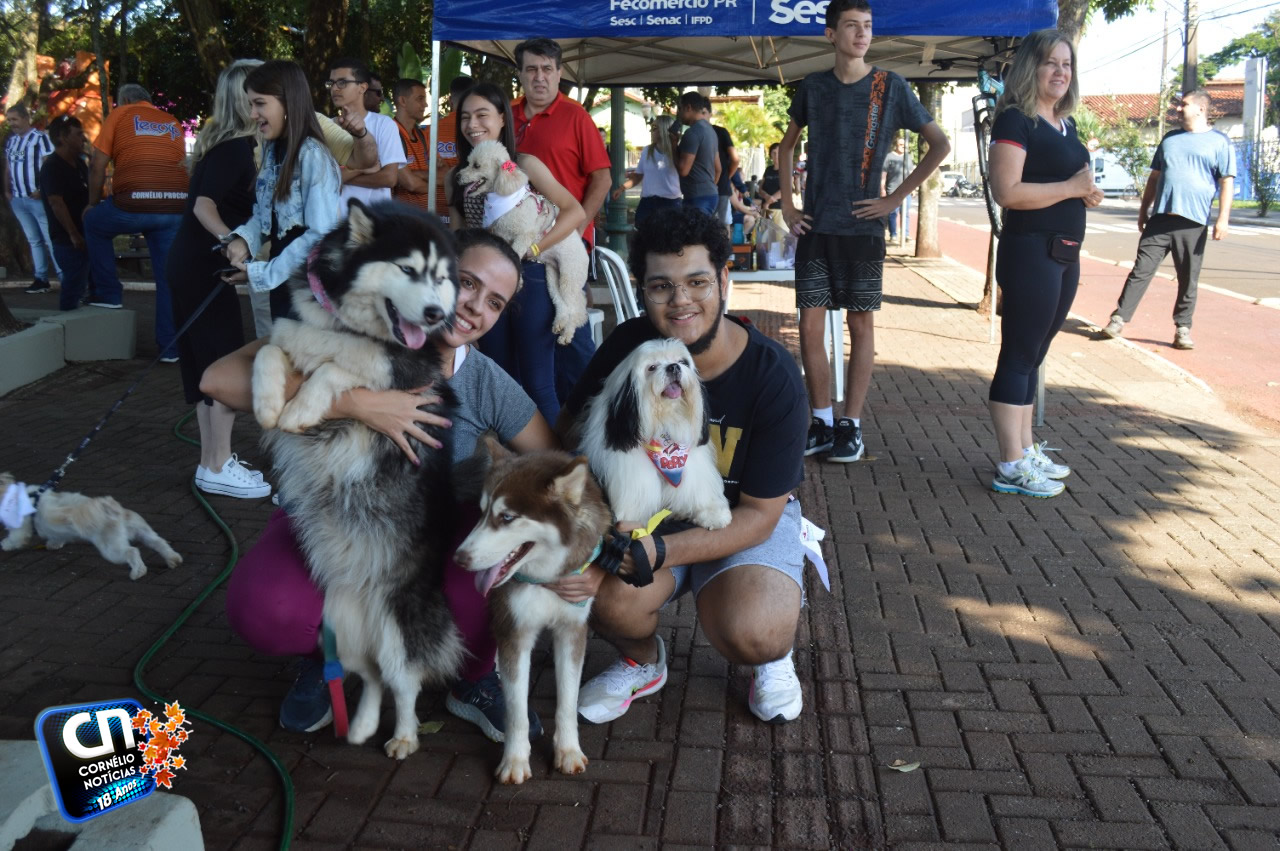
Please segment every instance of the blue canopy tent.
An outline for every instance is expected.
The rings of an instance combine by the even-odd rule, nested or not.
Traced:
[[[832,48],[823,35],[826,2],[810,0],[517,0],[499,5],[490,0],[437,0],[434,8],[431,89],[431,104],[439,104],[439,48],[450,44],[514,63],[514,47],[522,40],[536,36],[557,39],[564,54],[564,77],[581,86],[675,85],[690,86],[787,83],[832,66]],[[875,38],[867,60],[910,79],[953,80],[973,78],[981,64],[1006,57],[1015,39],[1033,30],[1056,24],[1057,0],[991,0],[985,3],[958,3],[953,0],[917,0],[913,2],[880,2],[875,6]],[[436,150],[437,123],[432,121],[430,147]],[[435,160],[431,159],[429,180],[435,184]],[[612,99],[620,111],[622,97]]]

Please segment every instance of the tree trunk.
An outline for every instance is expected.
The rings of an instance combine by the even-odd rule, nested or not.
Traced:
[[[112,101],[111,94],[111,82],[108,69],[109,62],[103,60],[102,39],[102,0],[88,0],[87,6],[89,19],[92,47],[94,55],[94,66],[98,70],[103,122],[108,117]]]
[[[206,80],[212,90],[220,73],[233,60],[221,24],[217,0],[174,0],[192,36],[200,66]]]
[[[119,59],[116,84],[117,90],[128,82],[129,78],[128,65],[128,19],[129,7],[128,0],[122,0],[119,16],[120,25],[119,44]]]
[[[39,28],[39,15],[35,8],[25,4],[21,9],[20,13],[23,26],[14,63],[5,101],[6,105],[24,104],[28,103],[28,91],[38,87],[36,58]]]
[[[938,207],[941,189],[941,178],[936,170],[920,187],[919,194],[917,228],[916,257],[942,257],[938,233]],[[921,102],[931,115],[939,115],[941,111],[941,103],[942,83],[917,83],[917,88]],[[917,162],[922,160],[928,148],[921,137],[917,137],[920,141]]]
[[[4,337],[22,330],[24,326],[9,310],[2,297],[0,297],[0,337]]]
[[[1058,0],[1058,12],[1057,29],[1070,39],[1073,45],[1078,46],[1087,18],[1090,4],[1089,0]]]
[[[345,40],[348,23],[349,0],[311,0],[307,14],[302,65],[310,83],[314,105],[320,107],[328,103],[328,98],[323,82],[329,78],[328,63],[339,56],[337,52]]]

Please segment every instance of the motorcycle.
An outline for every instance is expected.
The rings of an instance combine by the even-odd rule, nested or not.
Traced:
[[[964,178],[959,178],[956,182],[945,194],[949,197],[974,198],[982,197],[983,193],[983,189],[981,184],[971,182]]]

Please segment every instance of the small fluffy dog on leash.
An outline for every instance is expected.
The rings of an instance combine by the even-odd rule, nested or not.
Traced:
[[[503,759],[494,775],[504,784],[520,784],[531,777],[528,711],[531,653],[538,637],[546,628],[552,631],[557,695],[554,768],[565,774],[583,773],[588,762],[579,745],[577,702],[587,638],[590,602],[571,604],[543,585],[579,571],[596,557],[611,523],[609,508],[584,459],[557,450],[514,455],[490,437],[484,440],[491,462],[481,498],[482,517],[454,555],[457,564],[476,574],[476,588],[489,599],[504,687],[506,722]]]
[[[676,339],[654,339],[639,346],[613,370],[605,382],[602,391],[590,400],[585,411],[580,446],[606,493],[615,518],[643,524],[661,508],[707,529],[724,528],[731,520],[731,513],[709,437],[704,392],[688,349]]]
[[[477,144],[458,176],[467,196],[485,192],[485,227],[509,243],[518,257],[524,257],[531,247],[554,226],[558,211],[554,205],[531,189],[527,175],[510,157],[501,141],[489,140]],[[548,292],[556,312],[552,328],[562,346],[570,344],[575,330],[587,322],[584,286],[587,279],[589,260],[582,241],[571,236],[542,251],[536,259],[546,264]]]
[[[170,568],[178,566],[184,560],[139,514],[124,507],[111,497],[89,497],[76,493],[60,492],[49,490],[40,497],[35,514],[28,516],[19,528],[10,530],[0,546],[5,551],[17,550],[26,545],[33,532],[45,540],[48,549],[55,550],[72,541],[83,541],[93,544],[105,559],[114,564],[127,564],[130,568],[130,579],[137,580],[148,572],[139,550],[130,543],[135,539],[158,553]],[[14,478],[9,473],[0,473],[0,493],[13,484]],[[28,493],[34,495],[39,486],[28,485]]]

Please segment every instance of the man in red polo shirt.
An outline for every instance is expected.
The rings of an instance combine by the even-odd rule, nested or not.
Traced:
[[[547,166],[553,176],[581,203],[586,215],[582,236],[589,249],[595,244],[594,221],[611,187],[610,161],[597,129],[584,107],[560,93],[561,71],[561,47],[553,39],[538,38],[525,41],[516,46],[514,53],[523,95],[511,104],[518,152],[535,156]],[[566,399],[594,351],[589,324],[579,329],[571,345],[556,348],[556,392],[562,401]]]

